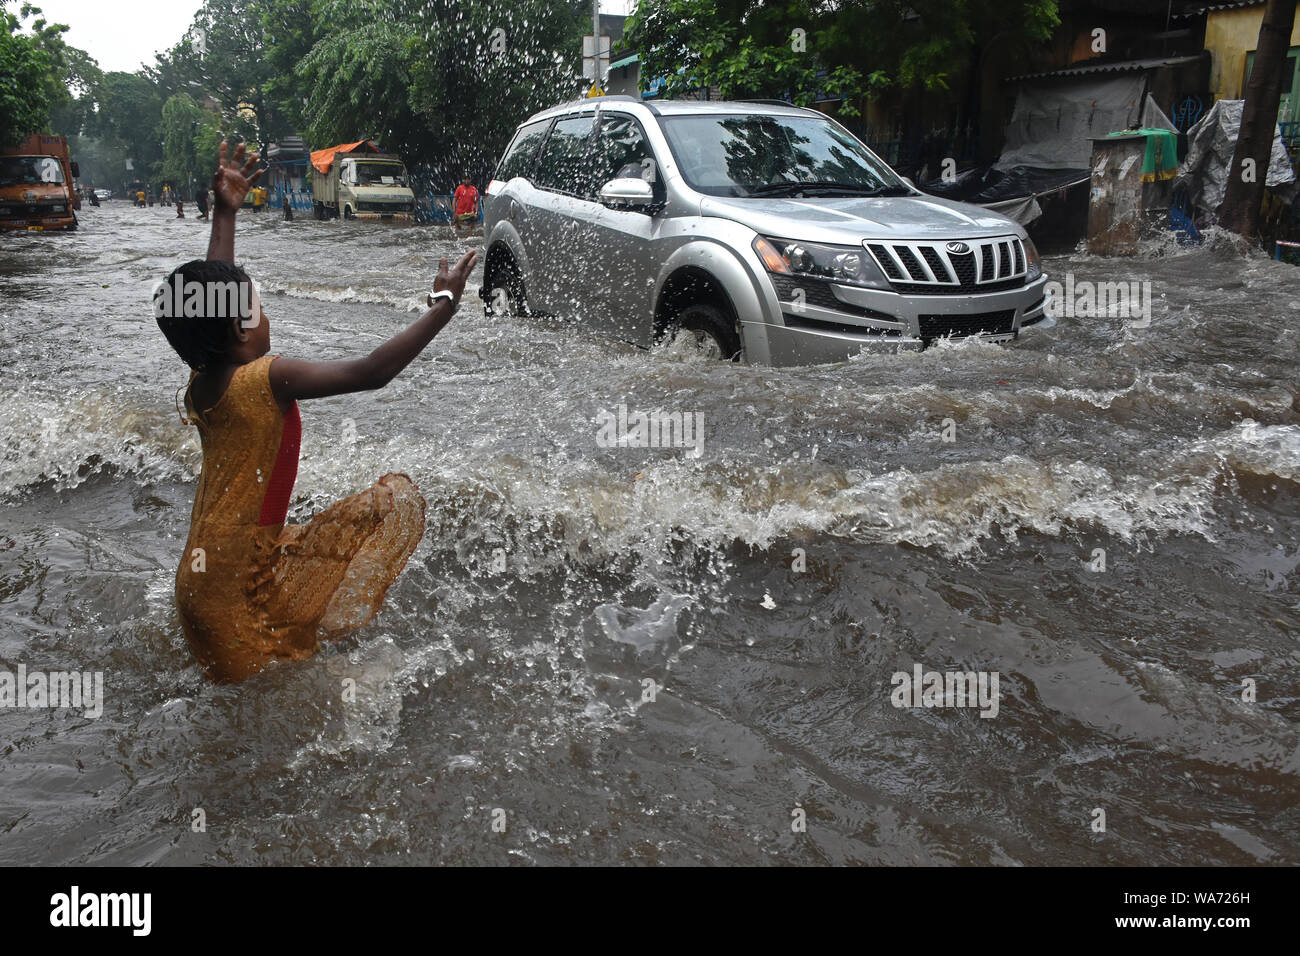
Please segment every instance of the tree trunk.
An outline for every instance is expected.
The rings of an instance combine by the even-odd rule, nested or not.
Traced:
[[[1288,45],[1295,19],[1297,0],[1268,0],[1260,30],[1254,64],[1245,90],[1242,122],[1223,201],[1219,210],[1219,220],[1223,226],[1243,236],[1257,235],[1266,180],[1275,132],[1280,101],[1282,69],[1286,63]],[[1245,168],[1247,159],[1253,160],[1253,176]]]

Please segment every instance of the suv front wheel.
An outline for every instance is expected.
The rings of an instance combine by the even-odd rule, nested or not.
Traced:
[[[723,311],[709,303],[696,303],[684,307],[676,317],[673,341],[685,336],[708,358],[729,361],[738,361],[741,353],[741,345],[738,335]]]
[[[480,290],[480,295],[485,304],[485,314],[490,315],[503,314],[517,317],[530,315],[523,279],[515,262],[509,254],[494,249],[489,253],[484,278],[484,283]]]

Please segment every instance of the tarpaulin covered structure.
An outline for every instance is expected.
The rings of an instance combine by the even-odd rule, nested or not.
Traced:
[[[337,145],[329,148],[311,152],[311,165],[322,174],[328,173],[337,154],[362,153],[378,153],[383,152],[377,144],[369,140],[363,140],[357,142]]]
[[[1175,188],[1185,188],[1194,209],[1200,214],[1213,216],[1223,200],[1232,166],[1243,113],[1244,100],[1219,100],[1188,132],[1188,152],[1175,181]],[[1294,171],[1279,130],[1276,126],[1268,171],[1260,171],[1266,186],[1274,190],[1282,200],[1289,201],[1295,196],[1297,185]]]
[[[954,183],[932,182],[923,186],[927,192],[986,206],[1027,225],[1042,213],[1038,200],[1047,194],[1058,194],[1089,183],[1092,140],[1120,130],[1145,128],[1176,129],[1148,91],[1156,86],[1154,78],[1164,73],[1178,74],[1203,67],[1205,60],[1198,56],[1088,64],[1047,73],[1010,78],[1020,85],[1000,157],[989,167],[971,172]]]

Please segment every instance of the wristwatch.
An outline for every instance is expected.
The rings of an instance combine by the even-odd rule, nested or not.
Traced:
[[[449,290],[442,290],[437,292],[429,292],[427,300],[428,307],[432,308],[438,298],[445,298],[449,302],[453,314],[458,310],[458,302],[454,293]]]

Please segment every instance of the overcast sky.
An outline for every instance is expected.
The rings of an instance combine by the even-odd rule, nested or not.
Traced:
[[[155,53],[168,49],[180,39],[201,5],[201,0],[33,0],[49,21],[68,24],[67,42],[88,52],[105,71],[134,72],[141,64],[153,65]],[[608,13],[627,14],[633,0],[601,0],[601,10]],[[17,13],[21,4],[12,0],[4,5],[10,12]]]
[[[180,39],[201,5],[201,0],[38,0],[32,1],[49,21],[68,25],[70,29],[65,38],[69,44],[87,51],[105,71],[135,72],[142,64],[153,65],[154,53],[168,49]],[[21,4],[8,1],[5,8],[17,15]]]

